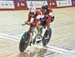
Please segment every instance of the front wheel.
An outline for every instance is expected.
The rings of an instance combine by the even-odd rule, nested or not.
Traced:
[[[29,32],[25,32],[22,37],[20,41],[19,47],[19,51],[22,52],[24,52],[24,49],[25,51],[29,43],[30,37],[30,36]]]
[[[43,47],[44,45],[45,47],[48,43],[51,37],[52,33],[52,31],[50,27],[48,31],[47,29],[42,40]]]

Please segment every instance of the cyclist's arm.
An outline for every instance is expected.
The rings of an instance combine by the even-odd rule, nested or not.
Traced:
[[[28,17],[27,21],[30,22],[31,20],[31,16],[29,14]]]
[[[39,24],[38,23],[40,20],[40,15],[37,15],[34,20],[35,20],[33,23],[33,25]]]

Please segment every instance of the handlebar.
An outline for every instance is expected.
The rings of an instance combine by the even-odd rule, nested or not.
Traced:
[[[31,25],[30,21],[29,23],[20,24],[23,26],[26,25]]]

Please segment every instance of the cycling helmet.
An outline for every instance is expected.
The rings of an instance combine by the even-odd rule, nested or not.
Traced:
[[[33,6],[30,10],[30,14],[36,14],[36,8],[34,7]]]
[[[48,9],[48,4],[45,2],[43,2],[42,9]]]
[[[44,5],[43,4],[42,9],[48,9],[48,5]]]
[[[43,4],[42,9],[44,12],[44,13],[48,12],[48,5],[44,5]]]

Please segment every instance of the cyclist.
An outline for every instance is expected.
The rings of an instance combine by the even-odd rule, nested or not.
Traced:
[[[43,25],[43,27],[45,27],[49,28],[50,23],[54,21],[54,15],[52,9],[48,8],[48,5],[43,5],[42,8],[42,10],[36,10],[36,8],[35,7],[31,8],[29,14],[28,15],[28,19],[25,23],[29,24],[30,23],[32,18],[34,19],[32,23],[31,22],[30,30],[30,34],[32,32],[32,28],[35,27],[37,27],[38,31],[38,33],[39,31],[41,35],[42,31],[42,28],[39,28],[39,25]]]
[[[29,24],[30,23],[31,23],[30,30],[30,32],[32,32],[32,28],[35,27],[37,27],[39,25],[42,12],[39,10],[38,10],[34,7],[30,9],[30,12],[29,12],[27,21],[25,23]],[[32,24],[31,21],[32,17],[33,19]]]
[[[42,27],[46,27],[49,28],[50,24],[50,23],[54,21],[54,15],[52,9],[47,6],[49,5],[43,5],[42,8],[42,10],[36,10],[36,8],[35,7],[31,8],[29,13],[28,16],[28,21],[25,23],[30,23],[31,19],[31,18],[35,18],[34,19],[31,26],[30,27],[30,32],[32,32],[32,28],[35,27],[39,28],[38,29],[38,32],[39,30],[41,34],[42,30],[40,30],[39,26],[40,24],[44,26]]]
[[[40,33],[39,26],[41,22],[40,19],[42,18],[42,14],[41,10],[39,10],[34,7],[30,8],[30,10],[28,14],[28,18],[26,22],[24,23],[28,24],[32,24],[30,26],[29,32],[30,30],[30,39],[31,37],[30,41],[30,43],[31,41],[30,46],[31,44],[32,43],[34,38],[32,38],[33,33],[32,32],[34,27],[36,27],[38,31],[38,32],[40,36]],[[32,20],[33,18],[33,22]],[[31,21],[32,21],[32,22],[31,23]]]
[[[42,12],[40,20],[39,25],[43,25],[39,28],[39,27],[38,25],[38,30],[40,33],[40,35],[44,36],[41,34],[43,30],[42,29],[47,27],[47,31],[49,29],[50,23],[54,21],[54,15],[52,9],[47,6],[49,5],[43,5],[41,9],[43,10],[39,10]]]
[[[43,5],[42,8],[41,12],[42,11],[43,18],[41,19],[41,23],[45,28],[47,25],[47,29],[49,27],[50,23],[54,21],[54,15],[52,9],[47,6],[49,5]]]

